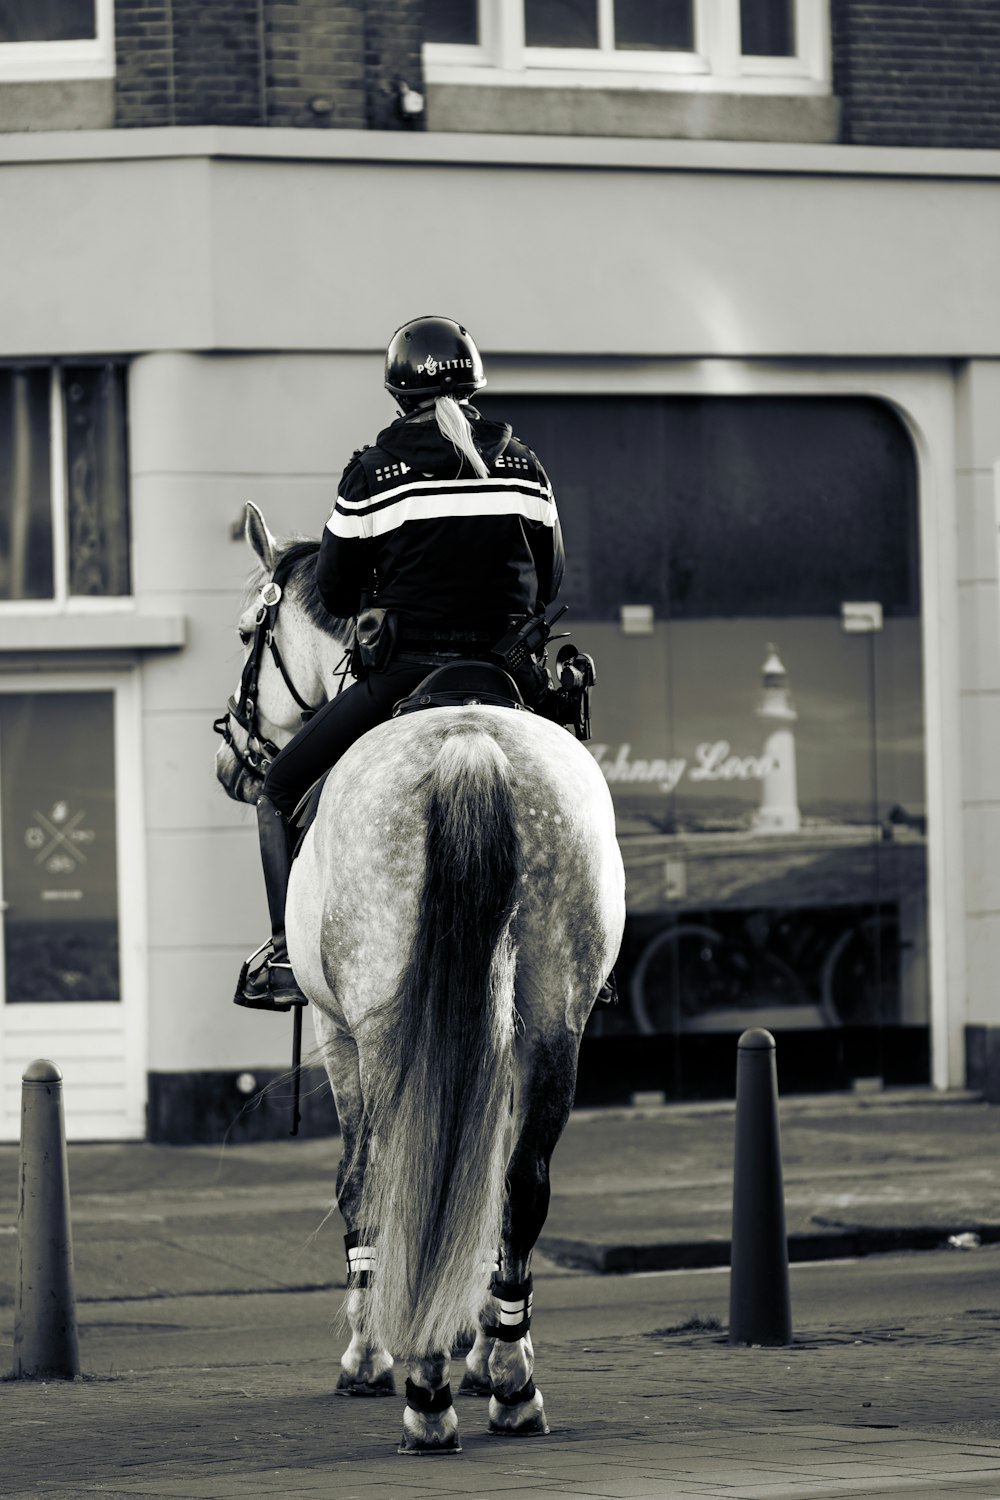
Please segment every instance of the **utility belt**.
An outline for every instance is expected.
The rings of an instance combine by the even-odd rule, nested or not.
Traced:
[[[478,655],[491,653],[499,637],[495,633],[488,636],[478,635],[471,632],[451,631],[410,633],[404,629],[398,633],[397,642],[400,652],[417,653],[425,652],[434,655]]]
[[[372,607],[361,611],[357,617],[352,669],[353,675],[362,680],[370,673],[385,670],[393,660],[420,660],[426,657],[444,660],[465,657],[492,656],[503,637],[502,632],[520,627],[528,616],[510,616],[500,630],[486,634],[469,629],[411,630],[401,623],[396,611]]]
[[[526,695],[537,712],[571,729],[582,742],[590,738],[589,698],[595,679],[593,659],[567,644],[560,649],[556,663],[559,688],[552,688],[546,666],[546,649],[555,621],[565,612],[565,605],[548,618],[543,614],[507,617],[506,628],[499,637],[458,629],[407,631],[395,611],[374,607],[363,609],[357,617],[352,667],[353,676],[363,681],[370,673],[384,671],[394,659],[439,665],[465,657],[488,659],[502,666],[524,690],[526,683],[533,684]]]

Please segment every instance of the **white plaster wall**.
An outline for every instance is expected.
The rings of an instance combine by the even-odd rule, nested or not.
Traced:
[[[449,135],[384,138],[386,132],[197,130],[31,134],[0,139],[0,352],[43,353],[188,349],[378,351],[386,330],[418,311],[476,309],[478,339],[495,352],[578,355],[988,357],[1000,351],[1000,285],[994,271],[1000,235],[1000,153],[885,151],[836,146]]]
[[[141,606],[177,610],[188,620],[185,650],[147,657],[143,669],[143,732],[149,901],[149,1067],[155,1071],[286,1066],[289,1028],[277,1019],[233,1007],[231,1000],[241,961],[268,933],[253,811],[228,799],[213,776],[217,739],[210,728],[238,680],[243,655],[234,631],[243,583],[254,559],[243,541],[231,535],[249,498],[262,508],[274,533],[318,536],[331,509],[340,473],[355,446],[392,418],[393,408],[381,388],[380,361],[310,356],[204,356],[171,353],[139,357],[132,366],[129,395],[136,595]]]
[[[976,360],[962,367],[956,382],[956,472],[958,543],[958,586],[961,662],[960,690],[963,749],[963,816],[965,847],[967,959],[967,1018],[970,1023],[1000,1025],[1000,814],[1000,591],[998,585],[1000,426],[1000,360]]]

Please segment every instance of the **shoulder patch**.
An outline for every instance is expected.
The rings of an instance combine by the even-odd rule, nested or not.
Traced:
[[[373,493],[378,490],[398,483],[411,473],[411,467],[400,459],[395,458],[384,450],[376,446],[366,449],[358,461],[365,473],[370,488]]]

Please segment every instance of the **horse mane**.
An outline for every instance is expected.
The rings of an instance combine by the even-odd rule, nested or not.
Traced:
[[[316,562],[320,545],[319,541],[306,538],[295,538],[278,544],[273,571],[285,571],[285,588],[304,610],[309,620],[325,633],[343,642],[350,633],[351,620],[331,614],[323,602],[316,580]],[[263,566],[259,566],[251,576],[248,586],[248,602],[256,596],[270,575]]]

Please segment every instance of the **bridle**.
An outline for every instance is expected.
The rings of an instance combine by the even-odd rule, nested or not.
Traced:
[[[253,777],[262,778],[279,752],[279,747],[259,733],[257,726],[259,679],[265,648],[269,651],[289,693],[300,709],[302,722],[307,722],[321,705],[311,706],[302,697],[293,684],[278,647],[274,633],[278,609],[290,566],[280,559],[271,577],[261,588],[252,644],[243,669],[238,695],[229,697],[227,712],[213,721],[213,730],[221,736],[232,751],[241,768]],[[233,739],[230,721],[236,722],[248,737],[244,750]]]

